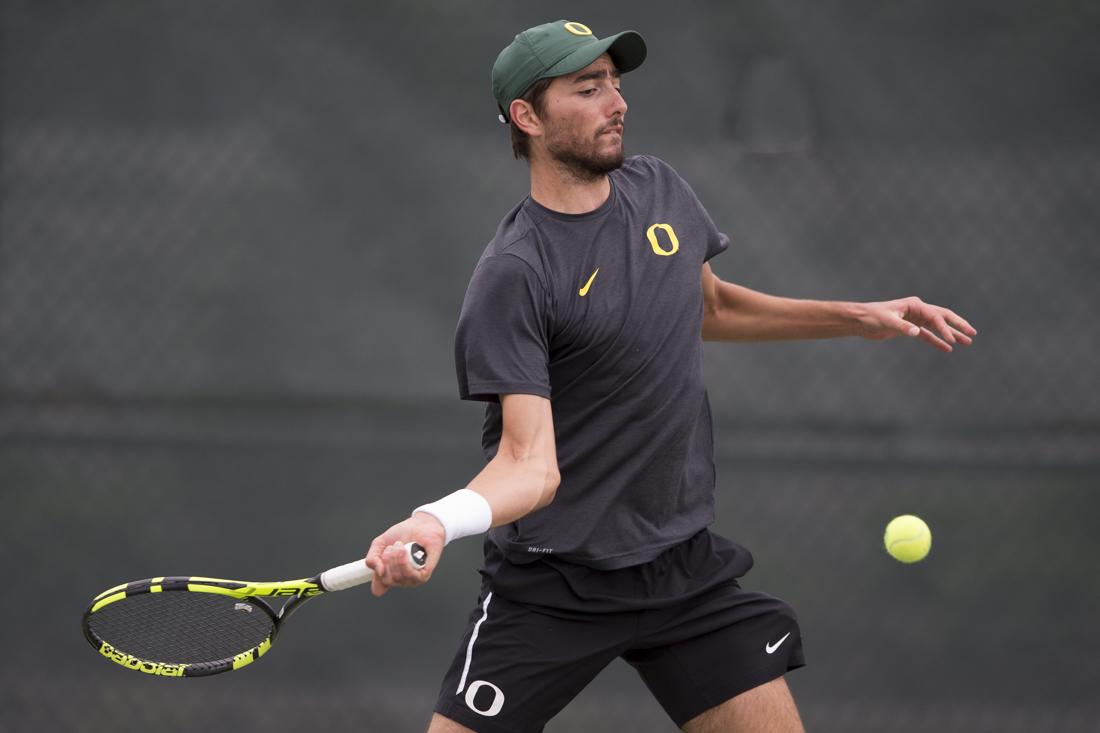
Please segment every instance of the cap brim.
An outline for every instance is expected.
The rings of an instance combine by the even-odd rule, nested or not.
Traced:
[[[609,54],[619,73],[626,73],[639,67],[645,60],[647,53],[646,45],[641,35],[634,31],[625,31],[580,48],[570,54],[549,69],[541,78],[549,78],[570,74],[583,69],[605,53]]]

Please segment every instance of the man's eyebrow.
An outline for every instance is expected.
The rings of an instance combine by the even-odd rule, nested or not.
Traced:
[[[621,73],[616,69],[610,72],[603,70],[594,71],[577,77],[573,79],[572,83],[576,84],[594,80],[604,78],[609,76],[614,79],[618,79],[621,77]]]

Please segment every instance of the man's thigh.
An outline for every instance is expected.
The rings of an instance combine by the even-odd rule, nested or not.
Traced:
[[[432,716],[427,733],[475,733],[477,732],[437,713]]]
[[[548,614],[491,594],[485,595],[470,616],[463,641],[445,677],[435,708],[434,730],[447,730],[445,721],[437,721],[439,716],[481,733],[521,733],[541,731],[547,722],[567,704],[604,668],[628,646],[637,627],[637,613],[590,615],[583,618]]]
[[[682,726],[685,733],[804,733],[804,728],[788,686],[783,678],[777,678],[745,692],[699,715]]]
[[[668,611],[647,612],[643,626],[645,632],[638,643],[622,655],[636,669],[649,689],[676,724],[680,726],[704,713],[744,693],[783,676],[786,672],[804,665],[800,632],[796,616],[789,604],[765,594],[745,591],[733,584],[714,590]]]

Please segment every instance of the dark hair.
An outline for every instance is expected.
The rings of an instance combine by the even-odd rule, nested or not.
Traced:
[[[545,78],[535,81],[518,99],[530,103],[537,114],[541,116],[545,113],[544,96],[546,91],[552,82],[552,78]],[[528,135],[516,126],[513,122],[509,122],[510,134],[512,149],[515,158],[529,159],[529,145],[530,139]]]

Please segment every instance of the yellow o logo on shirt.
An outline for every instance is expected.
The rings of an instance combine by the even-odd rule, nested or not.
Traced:
[[[658,223],[650,226],[647,232],[647,237],[654,253],[661,256],[669,256],[675,254],[679,249],[679,241],[672,227],[666,223]],[[656,230],[661,230],[666,233],[671,244],[671,248],[666,250],[661,247],[656,234]]]
[[[563,27],[571,34],[579,36],[590,36],[594,34],[586,25],[576,22],[566,22]]]

